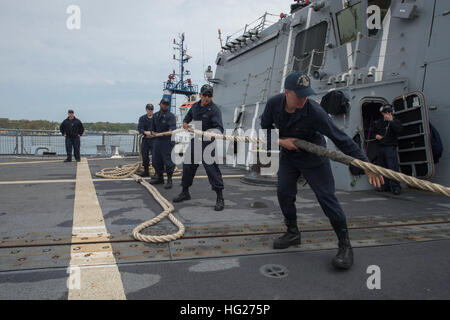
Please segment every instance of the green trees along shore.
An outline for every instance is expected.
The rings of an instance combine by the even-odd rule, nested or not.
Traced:
[[[18,129],[41,130],[59,130],[60,122],[55,122],[44,120],[11,120],[7,118],[0,118],[0,129]],[[130,130],[137,130],[138,123],[119,123],[101,122],[89,123],[83,122],[84,130],[93,131],[98,131],[117,132],[126,133]]]

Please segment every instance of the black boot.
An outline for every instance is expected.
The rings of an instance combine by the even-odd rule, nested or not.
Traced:
[[[172,187],[172,174],[168,174],[167,177],[167,182],[165,186],[163,187],[166,189],[171,189]]]
[[[216,211],[220,211],[224,210],[224,201],[223,197],[222,190],[216,190],[217,196],[216,204],[214,210]]]
[[[191,199],[188,189],[188,188],[183,187],[183,191],[175,198],[174,197],[173,202],[177,202],[176,203]]]
[[[401,193],[401,187],[399,186],[395,187],[392,187],[391,189],[393,194],[396,195],[400,195]]]
[[[164,184],[164,179],[162,174],[160,175],[158,174],[156,179],[152,179],[150,182],[150,184],[155,185]]]
[[[144,169],[144,173],[140,175],[142,176],[140,177],[147,177],[151,176],[149,174],[149,165],[143,165]]]
[[[376,191],[381,192],[388,192],[390,191],[390,187],[386,185],[386,182],[383,186],[382,184],[380,188],[376,188]]]
[[[338,237],[339,243],[339,247],[337,255],[333,258],[332,263],[335,268],[340,269],[349,269],[353,264],[353,253],[349,237],[347,228],[343,228],[339,230],[335,230]]]
[[[297,221],[295,220],[286,220],[285,218],[285,223],[287,227],[287,232],[282,236],[274,241],[273,245],[274,249],[285,249],[293,245],[297,245],[301,244],[301,235],[297,225]]]

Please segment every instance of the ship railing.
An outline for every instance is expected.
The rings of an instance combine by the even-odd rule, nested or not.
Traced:
[[[246,39],[258,34],[269,26],[277,22],[273,17],[278,17],[280,16],[266,12],[262,16],[251,22],[247,24],[242,28],[230,35],[226,39],[226,44],[236,40],[236,41],[241,42],[246,41]]]
[[[0,128],[0,155],[66,155],[65,139],[61,134],[59,130],[40,130],[18,129],[4,129]],[[81,139],[81,144],[80,153],[83,155],[102,155],[107,156],[113,153],[114,147],[118,146],[121,154],[137,155],[139,151],[139,144],[138,133],[129,133],[85,131]]]
[[[164,90],[168,90],[176,92],[183,92],[187,93],[194,94],[198,92],[198,85],[183,83],[181,81],[177,83],[167,81],[163,83],[163,86]]]

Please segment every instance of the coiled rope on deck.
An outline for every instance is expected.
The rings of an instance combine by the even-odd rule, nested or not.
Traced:
[[[142,168],[142,160],[141,143],[144,135],[140,135],[139,140],[139,161],[135,163],[113,168],[105,168],[95,174],[96,176],[108,179],[115,179],[117,180],[132,177],[137,182],[144,186],[147,190],[159,204],[164,209],[158,216],[139,225],[132,232],[133,237],[137,240],[145,242],[160,243],[173,241],[183,236],[186,227],[173,215],[174,209],[173,205],[168,200],[164,198],[156,188],[137,175],[135,174]],[[173,224],[178,228],[177,232],[172,234],[155,236],[142,234],[141,231],[161,221],[167,216]],[[183,129],[180,129],[173,132],[167,132],[162,134],[154,135],[154,137],[172,134],[183,131]],[[150,166],[149,171],[150,175],[155,173],[154,168]],[[173,174],[179,174],[180,172],[177,168]]]
[[[123,166],[120,168],[110,168],[104,169],[96,174],[97,176],[112,179],[122,179],[131,177],[137,182],[144,186],[148,191],[161,206],[164,210],[158,216],[137,226],[133,231],[133,237],[137,240],[147,242],[159,243],[177,240],[182,237],[185,231],[184,225],[177,219],[173,215],[174,209],[173,205],[159,193],[157,189],[135,174],[139,169],[141,165],[141,161],[137,163]],[[301,149],[319,156],[328,158],[334,161],[353,166],[364,170],[379,174],[387,178],[402,182],[412,187],[428,191],[450,197],[450,188],[444,186],[419,179],[366,162],[356,159],[341,152],[328,149],[318,145],[302,140],[296,140],[294,144]],[[155,236],[151,235],[143,235],[141,231],[159,222],[167,216],[173,224],[178,227],[178,231],[172,234]],[[266,144],[266,140],[245,136],[232,136],[197,130],[190,128],[186,131],[193,133],[210,138],[240,142],[261,143]],[[184,129],[178,129],[153,135],[153,137],[168,136],[185,131]],[[139,155],[141,159],[141,151]]]

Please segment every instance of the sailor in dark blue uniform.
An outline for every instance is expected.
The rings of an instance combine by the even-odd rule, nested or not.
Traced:
[[[213,92],[213,88],[209,85],[204,85],[200,90],[201,100],[193,105],[188,112],[183,121],[183,126],[186,130],[191,121],[201,122],[202,127],[201,130],[206,131],[213,129],[219,130],[222,134],[224,132],[221,113],[217,106],[212,102]],[[200,156],[194,157],[194,139],[192,139],[190,146],[186,152],[187,157],[191,156],[191,159],[186,159],[183,168],[182,185],[183,189],[180,195],[172,201],[179,202],[191,199],[188,188],[192,185],[194,177],[199,166],[196,160]],[[217,196],[215,210],[220,211],[224,209],[224,202],[222,190],[224,189],[224,186],[221,172],[216,162],[209,164],[204,159],[202,154],[201,159],[211,185]],[[209,144],[214,143],[211,141],[202,141],[202,153]],[[215,152],[213,151],[210,156],[215,157]]]
[[[158,137],[154,138],[154,147],[153,145],[154,154],[152,159],[152,163],[156,173],[155,177],[150,182],[151,185],[164,184],[163,172],[166,171],[167,177],[167,183],[164,188],[168,189],[172,188],[172,177],[175,167],[171,157],[172,150],[175,144],[170,135],[166,136]],[[176,128],[176,118],[174,114],[169,111],[169,102],[168,98],[163,98],[160,103],[160,111],[153,116],[153,127],[152,134],[165,132],[175,130]]]
[[[338,148],[346,154],[367,162],[367,158],[356,144],[334,124],[329,116],[319,104],[306,97],[315,94],[310,85],[310,80],[307,75],[299,72],[294,72],[287,77],[285,83],[285,93],[279,94],[270,98],[267,103],[261,119],[261,128],[266,129],[279,129],[279,144],[281,148],[279,164],[277,196],[287,227],[287,233],[274,242],[274,249],[283,249],[293,245],[300,244],[301,239],[297,224],[297,210],[295,205],[297,190],[297,181],[302,173],[315,194],[320,205],[325,214],[329,219],[337,235],[339,242],[339,252],[333,260],[333,265],[337,268],[347,269],[353,264],[353,254],[348,235],[346,217],[335,195],[335,188],[334,181],[329,160],[298,149],[293,142],[298,138],[325,147],[326,143],[324,135],[331,139]],[[383,183],[383,177],[367,171],[371,185]]]
[[[384,105],[380,110],[384,118],[375,123],[374,127],[377,143],[378,152],[377,159],[377,163],[378,165],[394,171],[399,171],[398,154],[397,148],[398,144],[398,136],[403,129],[403,125],[398,119],[394,119],[393,114],[393,109],[391,105]],[[401,187],[399,182],[391,179],[386,179],[386,184],[381,188],[377,190],[382,191],[390,191],[397,196],[401,193]]]
[[[144,136],[142,140],[141,147],[142,160],[144,169],[144,173],[140,176],[145,177],[149,177],[149,169],[150,159],[149,155],[152,154],[153,156],[153,139],[151,139],[151,131],[153,131],[153,122],[152,117],[153,119],[154,106],[151,104],[146,104],[146,114],[139,118],[138,128],[138,132]]]

